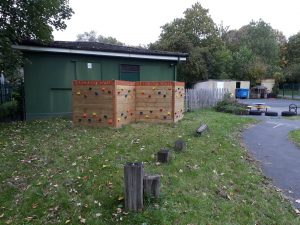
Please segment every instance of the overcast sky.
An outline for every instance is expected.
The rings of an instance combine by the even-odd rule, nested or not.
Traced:
[[[111,36],[126,44],[131,45],[148,44],[157,40],[161,31],[161,26],[168,22],[170,22],[175,18],[183,17],[183,12],[197,2],[196,0],[83,0],[70,0],[70,4],[75,13],[71,19],[67,23],[68,27],[65,31],[54,32],[54,36],[55,40],[75,41],[77,34],[87,31],[94,30],[99,34],[106,36]],[[266,22],[271,24],[272,27],[281,31],[288,37],[300,31],[300,0],[205,0],[201,0],[200,3],[204,8],[209,9],[209,13],[213,19],[215,23],[220,24],[223,20],[223,24],[231,29],[237,29],[253,20],[257,21],[260,17]]]

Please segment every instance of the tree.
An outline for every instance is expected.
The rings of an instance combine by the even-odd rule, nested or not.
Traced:
[[[101,35],[97,35],[97,32],[93,30],[89,32],[85,32],[81,34],[78,34],[77,37],[77,41],[97,42],[108,44],[124,45],[125,44],[119,41],[115,38],[108,36],[110,37],[105,37]]]
[[[287,78],[288,81],[293,82],[300,82],[300,32],[290,37],[286,46],[286,50],[285,48],[286,54],[286,64],[285,71]]]
[[[12,49],[11,45],[26,39],[35,39],[44,42],[49,41],[53,39],[52,32],[54,29],[59,30],[63,30],[67,27],[65,21],[71,18],[73,11],[69,6],[69,0],[41,0],[37,1],[21,0],[2,0],[0,3],[0,72],[3,72],[8,78],[12,77],[15,71],[23,62],[22,55],[20,52]]]
[[[173,21],[162,26],[162,31],[157,42],[150,44],[150,49],[190,53],[187,62],[178,65],[178,79],[183,81],[192,83],[201,80],[205,80],[215,75],[213,66],[214,58],[214,53],[222,46],[222,42],[219,36],[219,31],[216,25],[209,15],[208,10],[203,8],[198,2],[184,12],[184,18],[175,18]]]
[[[274,29],[267,23],[262,20],[256,22],[252,21],[238,30],[232,30],[223,35],[223,39],[235,56],[236,64],[232,72],[234,76],[243,79],[250,79],[254,83],[261,78],[273,77],[275,73],[280,73],[283,71],[280,67],[283,58],[282,57],[281,52],[282,46],[284,46],[286,41],[284,35],[279,31]],[[251,59],[249,62],[248,58],[250,52],[246,53],[245,49],[251,52]],[[241,54],[243,55],[244,53],[248,54],[246,58],[240,58]],[[247,58],[248,59],[243,63],[242,61]],[[242,66],[242,72],[240,67],[240,66]],[[246,69],[247,67],[247,73],[245,69]]]

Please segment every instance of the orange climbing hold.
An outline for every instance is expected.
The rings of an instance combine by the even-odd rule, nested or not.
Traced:
[[[88,117],[87,116],[87,114],[85,113],[81,116],[84,118]]]
[[[111,119],[109,119],[108,122],[108,124],[113,124],[113,120]]]

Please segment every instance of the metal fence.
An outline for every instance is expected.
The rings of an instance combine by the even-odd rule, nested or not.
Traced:
[[[212,89],[214,90],[206,89],[186,89],[185,96],[185,110],[187,111],[191,111],[197,109],[201,109],[214,106],[217,102],[223,99],[225,94],[228,93],[228,89]]]
[[[279,90],[279,94],[278,94],[280,97],[296,99],[300,99],[300,83],[286,83],[281,85],[280,84]]]
[[[0,104],[4,103],[5,102],[11,101],[13,97],[13,92],[15,88],[15,86],[10,84],[11,83],[7,83],[1,84],[0,82]]]
[[[15,84],[7,83],[0,83],[0,102],[1,110],[3,110],[2,113],[0,111],[0,122],[6,122],[14,120],[25,120],[25,101],[24,88],[24,84],[22,83]],[[14,104],[4,105],[4,103],[8,103],[14,101]]]

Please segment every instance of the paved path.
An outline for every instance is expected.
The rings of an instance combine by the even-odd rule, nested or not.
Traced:
[[[263,121],[262,122],[252,126],[244,131],[243,138],[246,147],[253,157],[261,163],[262,170],[266,176],[272,179],[274,184],[283,191],[285,195],[289,197],[296,208],[300,209],[300,204],[295,201],[300,198],[300,148],[290,141],[288,139],[288,132],[295,129],[300,129],[300,120],[289,120],[279,117],[256,116]]]

